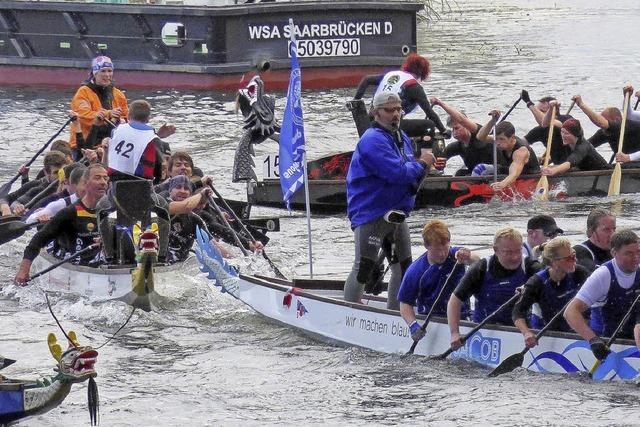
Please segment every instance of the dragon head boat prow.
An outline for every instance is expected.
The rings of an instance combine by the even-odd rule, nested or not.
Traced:
[[[96,385],[92,378],[96,377],[95,364],[97,360],[98,352],[90,346],[82,346],[78,343],[76,333],[71,330],[68,335],[69,341],[68,348],[63,351],[54,334],[50,333],[47,339],[49,349],[57,364],[54,370],[57,375],[37,380],[23,380],[7,378],[0,376],[0,426],[4,424],[49,411],[62,403],[69,393],[73,384],[79,383],[89,380],[89,407],[92,424],[97,421],[98,394]]]
[[[259,144],[280,130],[274,115],[275,105],[275,97],[264,94],[264,84],[259,76],[254,76],[244,89],[239,89],[236,100],[237,106],[243,114],[245,131],[237,147],[234,159],[233,174],[233,182],[240,182],[253,180],[258,181],[253,168],[255,164],[252,157],[254,156],[253,144]]]
[[[53,370],[57,371],[61,381],[65,382],[74,383],[83,382],[92,377],[98,376],[94,367],[97,360],[98,352],[90,346],[82,346],[78,343],[76,335],[74,331],[70,331],[68,335],[70,339],[68,348],[63,353],[60,345],[57,341],[55,334],[51,333],[48,336],[48,344],[51,354],[58,363],[58,366]]]

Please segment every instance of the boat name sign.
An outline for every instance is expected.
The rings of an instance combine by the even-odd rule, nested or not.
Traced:
[[[352,21],[340,20],[335,22],[330,22],[294,24],[293,28],[298,41],[297,56],[302,57],[360,56],[361,52],[361,37],[387,36],[393,34],[393,25],[391,21]],[[248,24],[249,38],[255,40],[289,39],[292,31],[290,24],[255,24]],[[289,45],[287,51],[290,52]]]
[[[323,38],[341,38],[367,36],[374,36],[389,35],[393,33],[393,25],[391,21],[352,21],[341,20],[334,22],[310,23],[294,24],[294,28],[296,39]],[[275,23],[259,24],[248,23],[249,38],[253,40],[272,39],[290,39],[291,32],[291,28],[289,24],[284,22],[280,24]]]
[[[387,335],[390,334],[394,336],[409,337],[410,335],[408,326],[404,325],[400,322],[392,321],[390,325],[389,322],[376,319],[371,319],[350,315],[346,315],[346,326],[349,328],[355,328],[369,332]]]

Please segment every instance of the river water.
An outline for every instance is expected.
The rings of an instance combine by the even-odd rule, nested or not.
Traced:
[[[637,425],[639,388],[632,384],[602,384],[564,376],[544,376],[519,370],[498,379],[488,379],[484,369],[464,363],[412,360],[319,342],[287,328],[270,323],[239,302],[212,290],[193,262],[184,271],[175,273],[176,291],[161,312],[136,313],[121,335],[101,350],[98,364],[102,425],[114,426],[280,424],[307,424],[562,425]],[[586,102],[597,108],[622,104],[621,86],[637,77],[640,4],[629,0],[603,3],[595,0],[571,1],[507,0],[458,2],[434,24],[419,24],[419,50],[431,58],[433,74],[425,84],[427,92],[461,108],[476,121],[484,121],[491,107],[507,108],[525,87],[534,98],[555,93],[567,108],[571,95],[581,92]],[[179,132],[170,139],[174,149],[189,149],[199,167],[215,175],[217,189],[230,198],[244,198],[243,187],[229,183],[235,143],[241,135],[240,119],[231,109],[233,94],[191,93],[166,90],[149,93],[127,93],[130,100],[144,96],[153,104],[155,125],[165,121],[177,124]],[[421,253],[419,230],[426,219],[443,218],[450,224],[454,243],[477,247],[486,245],[497,228],[509,224],[524,230],[527,218],[536,213],[550,213],[575,243],[583,238],[586,213],[595,206],[611,207],[619,215],[618,226],[636,228],[637,195],[612,200],[580,199],[540,204],[525,202],[469,206],[457,209],[426,209],[411,216],[415,257]],[[0,354],[20,360],[5,373],[20,377],[51,375],[52,360],[46,346],[46,334],[58,331],[36,286],[18,289],[10,284],[26,241],[26,237],[0,247]],[[61,124],[72,92],[1,88],[0,93],[0,182],[4,182]],[[356,130],[343,106],[352,90],[304,92],[305,123],[309,158],[354,148]],[[104,342],[128,316],[129,308],[118,303],[95,304],[72,296],[53,296],[53,308],[67,328],[77,330],[81,342],[96,346]],[[349,272],[354,242],[346,217],[339,215],[312,218],[314,265],[317,277],[344,277]],[[306,222],[302,214],[270,209],[255,209],[259,215],[282,215],[282,232],[273,235],[267,251],[288,277],[308,275]],[[27,423],[36,426],[67,426],[88,424],[84,388],[77,386],[62,406]],[[522,105],[510,117],[521,134],[535,123]],[[258,156],[277,150],[269,141],[256,149]],[[581,112],[575,112],[590,134],[593,129]]]

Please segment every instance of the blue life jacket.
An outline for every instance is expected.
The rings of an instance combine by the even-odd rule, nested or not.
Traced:
[[[476,302],[473,317],[473,322],[481,322],[515,294],[515,290],[526,282],[527,278],[524,265],[524,258],[520,267],[510,276],[501,279],[497,279],[490,273],[490,264],[495,255],[486,258],[487,270],[484,275],[484,279],[479,292],[475,294]],[[502,324],[512,326],[511,310],[504,310],[494,317],[491,323]]]
[[[611,279],[609,290],[606,297],[606,301],[602,307],[591,307],[590,328],[599,335],[606,336],[611,336],[624,316],[630,308],[637,295],[640,290],[640,274],[636,271],[634,282],[630,289],[625,289],[620,286],[617,280],[612,260],[602,264],[607,267],[610,273]],[[635,325],[633,314],[623,327],[619,336],[626,338],[633,338],[633,329]]]
[[[545,325],[564,307],[566,303],[574,297],[580,286],[576,281],[573,273],[568,273],[562,281],[557,286],[550,278],[549,269],[547,268],[535,274],[544,282],[538,303],[539,304]],[[552,329],[556,330],[568,332],[572,330],[564,319],[557,319]]]
[[[455,258],[455,253],[461,248],[457,247],[451,247],[448,255],[444,263],[437,265],[430,265],[421,276],[419,284],[419,292],[417,300],[417,311],[421,314],[428,314],[435,301],[446,281],[456,263]],[[436,316],[446,317],[447,313],[447,305],[450,297],[457,284],[465,273],[465,269],[460,267],[450,281],[448,287],[435,309],[433,314]],[[462,318],[466,317],[463,314]]]

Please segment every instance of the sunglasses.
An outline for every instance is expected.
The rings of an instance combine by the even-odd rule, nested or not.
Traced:
[[[392,108],[387,107],[383,107],[383,110],[387,113],[391,114],[395,112],[401,112],[402,110],[402,108],[400,107],[390,107]]]
[[[575,251],[572,251],[569,256],[554,258],[554,260],[559,261],[569,261],[569,260],[573,261],[577,259],[577,256]]]

